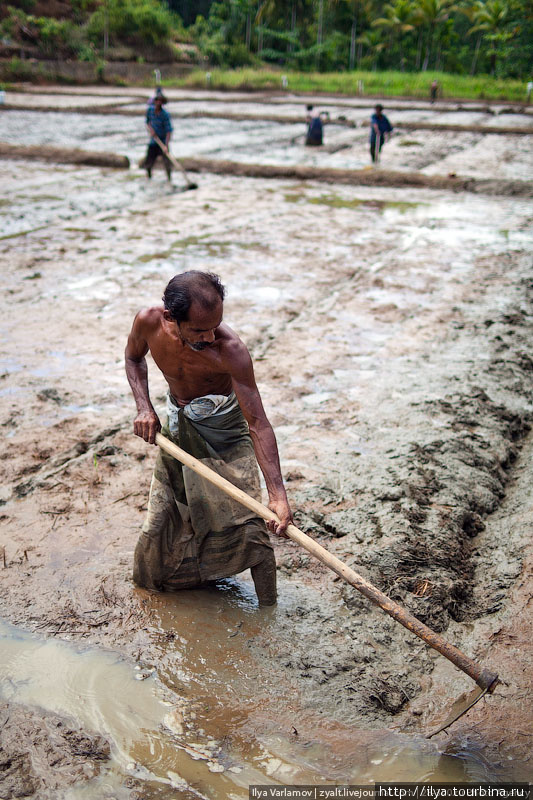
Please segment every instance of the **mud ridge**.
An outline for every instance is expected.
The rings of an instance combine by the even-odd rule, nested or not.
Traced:
[[[32,146],[12,145],[0,141],[0,157],[12,159],[38,160],[48,162],[92,166],[106,167],[120,169],[128,169],[130,165],[129,159],[125,156],[112,153],[105,153],[45,145],[41,146]]]
[[[344,489],[346,499],[340,510],[335,510],[335,492],[326,486],[314,486],[292,493],[298,526],[344,560],[348,565],[439,633],[494,613],[503,605],[507,589],[520,571],[522,552],[510,542],[504,564],[494,563],[504,545],[478,541],[488,517],[501,506],[519,454],[532,425],[533,364],[525,348],[533,332],[533,305],[530,281],[516,286],[517,304],[485,321],[492,355],[474,381],[421,404],[406,404],[401,417],[421,420],[419,435],[409,446],[355,468]],[[330,576],[331,597],[338,596],[349,617],[320,608],[303,608],[286,623],[294,627],[294,649],[286,667],[299,673],[311,705],[319,705],[321,688],[326,685],[340,706],[357,714],[361,724],[371,725],[402,713],[427,685],[425,676],[434,670],[434,654],[370,604],[354,588]],[[280,557],[280,571],[292,581],[320,582],[320,577],[298,553]],[[481,563],[491,575],[480,592],[476,572]],[[304,625],[313,622],[317,633],[311,644]],[[333,635],[344,644],[328,650]],[[441,434],[437,439],[428,420],[434,420]],[[312,659],[305,656],[305,648],[321,654]],[[372,474],[371,489],[366,489],[369,470]],[[444,634],[455,645],[455,635]]]
[[[427,188],[457,192],[466,191],[480,194],[533,197],[533,187],[530,182],[513,180],[483,180],[458,176],[427,175],[415,172],[402,172],[379,169],[347,170],[302,166],[254,164],[220,160],[185,158],[180,160],[187,171],[261,178],[287,178],[301,181],[310,180],[351,185],[405,187]]]
[[[509,126],[505,127],[491,126],[468,125],[446,124],[437,124],[421,122],[413,122],[403,121],[396,126],[396,129],[419,130],[444,131],[461,132],[470,132],[488,135],[533,135],[533,127],[517,126]]]
[[[494,603],[489,590],[485,607],[472,603],[474,563],[478,556],[475,539],[485,526],[484,519],[501,505],[512,468],[525,438],[530,431],[533,414],[529,400],[533,387],[533,364],[522,348],[515,331],[503,341],[501,331],[510,317],[506,314],[491,322],[493,355],[488,364],[484,383],[425,403],[425,413],[441,422],[442,438],[412,443],[410,451],[397,458],[393,469],[389,471],[389,485],[377,498],[381,507],[376,515],[376,506],[364,509],[378,535],[361,554],[361,561],[376,578],[380,587],[398,601],[407,603],[412,612],[436,630],[445,630],[450,620],[463,621],[494,611]],[[533,313],[529,296],[529,311],[511,315],[514,320],[520,320],[522,342],[526,343],[533,330]],[[506,401],[493,399],[501,388],[507,391]],[[336,515],[326,515],[325,522],[334,527]],[[380,539],[387,535],[392,537],[384,550]]]

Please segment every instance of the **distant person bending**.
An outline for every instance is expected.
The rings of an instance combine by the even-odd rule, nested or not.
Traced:
[[[386,140],[390,135],[393,129],[387,117],[382,112],[384,107],[380,104],[375,105],[375,113],[371,115],[370,136],[370,153],[372,162],[376,162],[377,156],[381,150]]]
[[[310,104],[306,106],[307,111],[307,115],[306,119],[308,127],[306,136],[305,145],[308,146],[321,146],[323,143],[323,122],[320,114],[315,111],[313,105]]]
[[[171,163],[169,159],[155,139],[154,136],[158,137],[168,149],[173,129],[171,119],[169,114],[162,106],[167,103],[167,99],[162,90],[158,88],[152,101],[148,105],[146,113],[146,123],[150,139],[145,160],[145,168],[147,172],[147,177],[150,179],[152,175],[152,168],[158,156],[162,156],[168,180],[170,181],[172,168]]]

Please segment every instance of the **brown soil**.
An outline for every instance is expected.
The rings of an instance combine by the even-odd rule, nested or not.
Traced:
[[[56,163],[81,165],[107,167],[123,169],[129,169],[129,161],[127,157],[111,153],[93,152],[77,149],[70,149],[51,146],[32,146],[34,147],[11,145],[0,142],[0,157],[13,159],[36,160]]]
[[[110,753],[109,743],[100,736],[86,733],[59,716],[31,710],[13,703],[0,705],[0,727],[2,734],[0,745],[0,795],[1,799],[50,796],[50,793],[58,793],[73,784],[93,778],[99,771],[101,763],[108,760]]]
[[[185,268],[219,271],[229,290],[225,316],[250,347],[263,399],[280,444],[283,471],[298,525],[368,579],[501,678],[500,687],[436,740],[444,755],[476,751],[494,778],[531,779],[533,672],[531,506],[533,285],[531,279],[531,203],[526,195],[456,192],[456,180],[387,183],[395,173],[361,171],[356,188],[336,170],[324,169],[336,192],[324,197],[320,169],[265,166],[260,176],[241,164],[218,176],[221,161],[196,162],[204,172],[197,192],[170,193],[159,175],[149,185],[142,174],[4,160],[0,170],[11,203],[3,218],[13,232],[0,239],[0,249],[7,264],[1,311],[6,350],[0,377],[4,447],[0,458],[1,614],[4,619],[27,630],[110,649],[164,671],[167,646],[189,633],[178,626],[163,632],[158,615],[169,599],[136,589],[131,580],[132,553],[144,515],[155,450],[131,434],[133,405],[123,372],[122,353],[131,320],[140,306],[157,303],[169,277]],[[319,732],[342,724],[363,731],[400,730],[409,736],[435,730],[453,699],[472,688],[471,681],[289,542],[276,540],[281,598],[274,627],[259,622],[241,651],[281,680],[258,704],[258,728],[265,719],[274,730],[317,717]],[[45,712],[8,706],[21,737],[6,722],[0,787],[39,798],[96,771],[107,750],[99,738]],[[163,408],[165,384],[150,364],[151,393],[159,410]],[[285,680],[302,692],[293,705],[283,693]],[[300,591],[304,599],[289,606],[282,602]],[[49,770],[57,756],[62,775]]]

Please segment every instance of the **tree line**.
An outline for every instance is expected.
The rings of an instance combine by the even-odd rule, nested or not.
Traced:
[[[533,64],[533,0],[216,0],[71,0],[69,14],[56,18],[31,14],[38,0],[12,0],[13,5],[5,7],[0,24],[2,42],[16,41],[29,42],[44,53],[90,60],[105,57],[112,48],[129,47],[133,56],[142,57],[143,47],[156,47],[171,57],[173,44],[179,40],[196,44],[199,63],[226,67],[273,65],[292,70],[326,72],[360,70],[441,71],[465,75],[488,74],[498,77],[530,78]]]
[[[253,64],[255,59],[293,69],[327,71],[360,69],[364,70],[441,71],[463,74],[485,73],[500,77],[525,77],[531,74],[533,63],[533,0],[367,0],[220,0],[211,5],[208,16],[198,16],[190,29],[202,50],[213,63],[236,65]]]

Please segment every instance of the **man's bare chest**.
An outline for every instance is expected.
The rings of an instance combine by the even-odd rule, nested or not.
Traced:
[[[197,396],[211,392],[224,392],[231,383],[231,378],[228,371],[221,362],[220,358],[216,352],[191,352],[190,354],[180,347],[163,349],[155,347],[151,351],[154,361],[164,376],[173,392],[182,395],[188,395]]]

